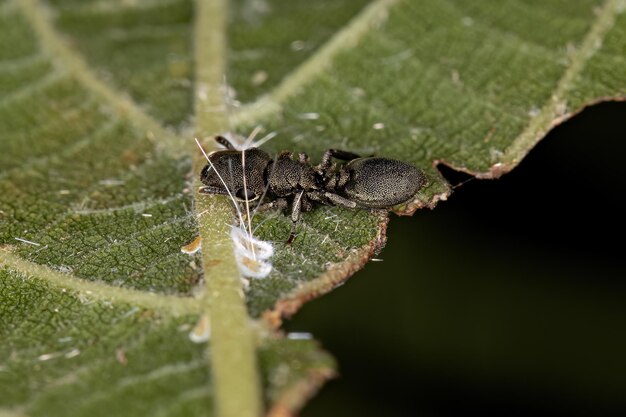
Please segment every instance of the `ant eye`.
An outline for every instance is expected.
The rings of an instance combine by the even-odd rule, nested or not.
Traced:
[[[235,195],[238,199],[243,200],[252,200],[256,198],[256,194],[253,192],[249,190],[242,188],[241,188],[236,191]]]

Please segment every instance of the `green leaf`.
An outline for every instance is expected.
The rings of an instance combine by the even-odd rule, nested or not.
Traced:
[[[125,291],[103,284],[90,284],[24,261],[10,255],[4,255],[5,267],[0,271],[2,304],[0,310],[2,319],[0,355],[3,359],[0,369],[0,385],[2,389],[2,408],[10,410],[7,415],[155,415],[209,415],[215,404],[205,347],[190,340],[188,335],[197,321],[198,302],[174,297],[155,297],[143,292]],[[278,404],[291,401],[290,396],[304,394],[331,375],[332,359],[319,352],[311,341],[268,338],[259,346],[259,361],[262,367],[268,402]]]
[[[324,149],[340,147],[365,155],[376,154],[409,161],[426,170],[429,182],[413,201],[394,209],[400,214],[412,214],[417,208],[433,206],[452,192],[437,169],[437,165],[444,164],[482,178],[495,178],[513,169],[533,146],[555,125],[599,100],[623,100],[626,96],[626,73],[622,71],[626,21],[623,1],[593,1],[536,5],[513,1],[497,6],[487,2],[419,2],[382,0],[373,2],[343,28],[311,58],[295,69],[275,89],[238,109],[232,118],[238,131],[245,132],[258,125],[279,134],[265,146],[271,150],[292,149],[319,156]],[[270,316],[277,322],[277,316],[290,314],[312,293],[326,292],[318,287],[303,293],[299,283],[289,290],[281,279],[285,294]],[[336,218],[333,213],[325,218],[324,238],[329,232],[328,218],[339,220],[341,229],[349,233],[363,232],[362,219],[348,220],[349,213]],[[362,240],[339,240],[350,244],[342,249],[329,249],[340,258],[348,251],[378,240],[372,235]],[[313,229],[319,230],[320,212],[307,214],[304,229],[313,222]],[[256,314],[272,305],[272,299],[261,304],[249,299],[250,310]],[[323,239],[311,239],[314,254],[321,252]],[[271,280],[252,283],[266,293]],[[242,67],[251,75],[255,69]],[[317,275],[304,271],[312,280]],[[237,91],[248,87],[235,85]],[[296,263],[297,253],[289,262]],[[306,239],[296,242],[306,246]]]
[[[435,167],[442,163],[481,177],[496,177],[512,169],[551,127],[597,100],[624,99],[626,92],[623,51],[626,43],[624,0],[533,3],[524,2],[396,1],[232,1],[146,0],[142,1],[6,0],[0,4],[0,198],[0,335],[0,413],[11,415],[194,415],[257,416],[263,409],[293,413],[333,371],[332,360],[311,341],[286,339],[272,329],[309,299],[331,290],[364,264],[384,246],[387,213],[319,207],[305,215],[293,245],[284,245],[291,223],[285,215],[255,216],[256,236],[274,244],[273,270],[266,279],[253,279],[244,290],[228,233],[235,216],[227,198],[196,195],[204,160],[192,137],[197,136],[208,150],[214,147],[211,136],[231,129],[245,136],[257,126],[278,135],[263,148],[272,153],[285,149],[307,152],[317,161],[326,148],[343,148],[366,155],[375,154],[409,161],[425,169],[429,183],[413,200],[393,209],[404,215],[448,197],[451,189]],[[194,345],[188,337],[200,317],[211,322],[210,343]],[[189,256],[179,250],[200,234],[203,252]]]

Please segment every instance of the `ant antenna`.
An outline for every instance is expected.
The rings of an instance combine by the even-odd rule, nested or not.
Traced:
[[[219,135],[215,137],[216,142],[223,146],[227,149],[230,150],[236,150],[236,149],[232,143],[227,139],[223,136]]]

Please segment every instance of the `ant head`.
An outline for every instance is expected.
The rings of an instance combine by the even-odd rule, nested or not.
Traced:
[[[257,148],[252,148],[244,151],[230,150],[216,151],[209,156],[210,163],[205,166],[201,173],[201,180],[206,186],[210,193],[226,195],[230,194],[239,201],[253,201],[259,199],[263,194],[266,188],[265,169],[271,161],[269,155]]]

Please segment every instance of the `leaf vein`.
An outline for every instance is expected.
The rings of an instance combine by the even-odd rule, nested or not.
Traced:
[[[44,166],[56,157],[70,157],[75,153],[83,149],[87,146],[100,138],[118,125],[118,120],[111,120],[103,123],[102,125],[94,127],[94,131],[89,134],[77,139],[74,143],[64,148],[59,152],[46,154],[45,156],[31,157],[25,160],[18,166],[0,173],[0,179],[8,177],[17,172],[21,172],[28,168],[36,166]]]
[[[231,117],[232,124],[236,127],[252,124],[262,118],[280,112],[283,103],[297,92],[323,70],[332,65],[332,60],[337,54],[354,45],[364,36],[368,33],[371,28],[386,18],[389,8],[399,0],[375,0],[367,6],[341,30],[337,33],[313,55],[299,66],[268,94],[262,97],[255,102],[242,106]]]
[[[45,57],[40,53],[33,53],[35,54],[28,55],[13,59],[0,60],[0,73],[8,73],[17,71],[21,71],[32,66],[39,64],[45,61]]]
[[[596,19],[574,54],[570,55],[570,64],[558,82],[548,102],[544,104],[539,114],[528,123],[525,129],[512,143],[507,149],[503,158],[504,163],[511,168],[517,165],[522,158],[526,155],[543,136],[553,123],[555,119],[566,117],[567,113],[565,98],[565,94],[572,86],[576,78],[583,70],[587,62],[602,45],[602,40],[614,25],[616,16],[624,11],[624,2],[619,0],[607,0],[598,11]]]
[[[26,86],[12,92],[0,98],[0,107],[6,107],[22,100],[27,99],[33,95],[38,93],[50,87],[67,76],[61,71],[56,71],[52,71],[35,81],[33,81]]]
[[[156,136],[167,150],[175,154],[180,153],[180,147],[176,146],[182,139],[178,138],[173,132],[165,128],[156,120],[146,113],[126,95],[116,91],[102,81],[96,76],[82,57],[67,45],[65,41],[50,22],[50,14],[46,6],[36,0],[16,0],[23,14],[30,23],[36,34],[43,50],[59,67],[68,69],[83,86],[103,99],[122,117],[126,118],[139,128]]]
[[[182,297],[144,292],[120,287],[116,287],[98,282],[91,281],[55,271],[48,267],[31,262],[20,257],[5,249],[0,249],[0,265],[23,274],[41,279],[58,288],[72,290],[86,298],[101,301],[119,303],[126,303],[148,309],[157,310],[169,313],[174,316],[194,315],[200,312],[200,305],[197,299],[186,297]]]

